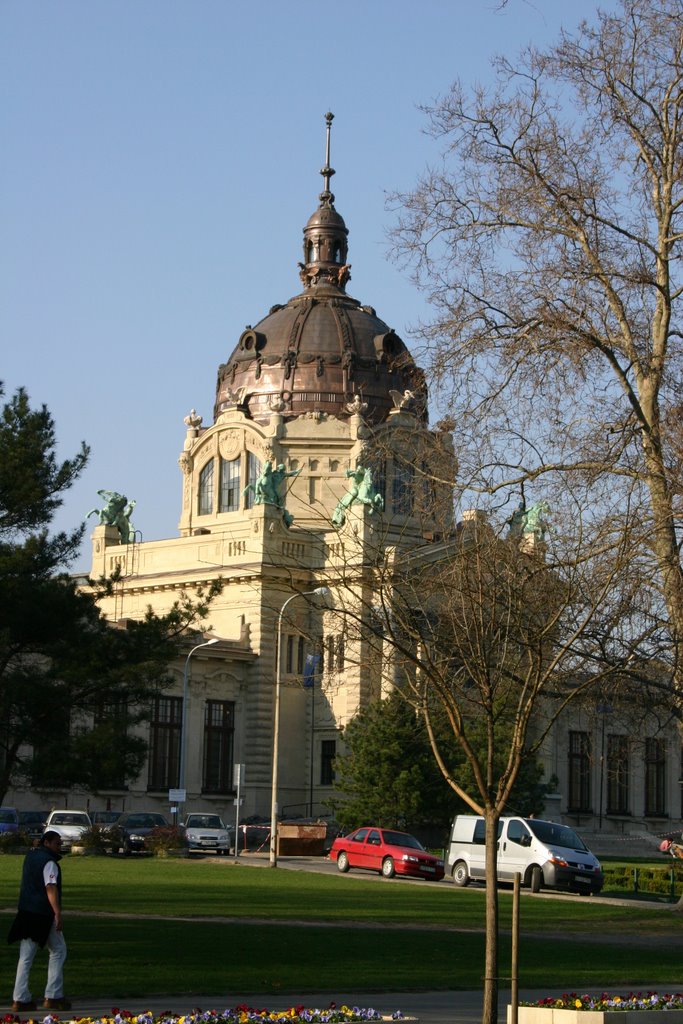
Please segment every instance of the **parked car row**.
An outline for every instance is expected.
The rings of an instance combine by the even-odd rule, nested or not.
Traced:
[[[15,808],[0,807],[0,832],[22,831],[34,840],[40,838],[48,828],[61,834],[63,849],[68,850],[75,845],[85,832],[95,827],[112,840],[112,847],[126,854],[144,851],[146,838],[153,829],[171,827],[164,815],[154,811],[96,811],[90,812],[70,809],[46,811],[28,811],[18,812]],[[226,826],[218,814],[206,813],[190,813],[180,827],[184,832],[189,852],[213,852],[226,855],[234,845],[234,826]]]

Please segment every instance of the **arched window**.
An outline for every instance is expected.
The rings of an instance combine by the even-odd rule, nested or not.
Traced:
[[[399,462],[395,459],[394,464],[392,494],[393,514],[409,516],[413,511],[414,487],[414,470],[412,464]]]
[[[254,491],[257,480],[261,474],[262,470],[261,462],[252,451],[247,451],[247,485],[251,485],[247,491],[245,497],[245,508],[252,508],[254,503]]]
[[[218,512],[224,512],[239,511],[240,489],[240,457],[230,461],[220,459],[220,478]]]
[[[207,515],[212,513],[214,509],[214,461],[212,458],[202,469],[199,476],[199,486],[198,515]]]

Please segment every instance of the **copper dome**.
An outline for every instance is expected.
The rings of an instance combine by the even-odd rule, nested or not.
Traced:
[[[273,306],[266,318],[244,331],[227,362],[219,367],[214,417],[238,404],[255,420],[266,420],[275,410],[290,418],[314,411],[343,418],[359,410],[369,422],[382,422],[394,406],[390,391],[411,391],[421,398],[422,415],[426,419],[426,391],[423,376],[401,339],[376,315],[375,310],[346,295],[344,286],[351,275],[346,261],[348,231],[340,214],[336,211],[328,183],[334,171],[329,165],[329,136],[332,114],[327,114],[327,165],[320,171],[326,181],[319,206],[304,227],[304,262],[299,265],[304,291],[284,305]]]

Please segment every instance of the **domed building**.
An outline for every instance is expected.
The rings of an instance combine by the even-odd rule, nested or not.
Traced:
[[[451,488],[431,481],[453,479],[450,434],[429,429],[425,380],[403,341],[373,309],[347,294],[350,271],[347,228],[330,189],[330,113],[327,117],[326,159],[318,205],[303,229],[303,260],[298,264],[302,291],[246,329],[218,370],[212,422],[192,410],[185,418],[186,434],[180,457],[182,496],[178,538],[125,545],[116,527],[98,525],[93,534],[92,578],[120,570],[120,581],[101,607],[112,621],[142,617],[148,605],[163,613],[183,591],[190,596],[220,577],[224,588],[210,609],[211,636],[196,638],[175,670],[175,685],[154,704],[147,769],[127,792],[106,794],[112,806],[169,808],[169,790],[184,789],[186,809],[219,811],[234,821],[235,765],[245,766],[240,778],[241,819],[270,815],[275,751],[278,810],[285,815],[323,814],[334,787],[333,761],[340,748],[339,732],[363,705],[392,685],[392,659],[371,648],[358,625],[373,612],[373,590],[367,567],[388,564],[404,550],[434,541],[452,528]]]

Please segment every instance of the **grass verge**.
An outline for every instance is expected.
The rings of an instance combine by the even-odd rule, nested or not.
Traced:
[[[67,987],[71,994],[120,1000],[146,995],[180,996],[210,994],[236,997],[245,992],[365,991],[480,988],[484,949],[482,892],[462,891],[448,884],[432,887],[362,878],[267,870],[228,864],[149,859],[67,858],[64,864],[66,935],[68,944]],[[534,988],[655,985],[679,977],[681,946],[666,939],[680,933],[680,920],[666,908],[613,907],[582,900],[548,901],[522,896],[519,984]],[[21,857],[0,857],[0,902],[7,931],[18,892]],[[18,949],[0,943],[0,978],[13,979]],[[509,939],[503,934],[500,955],[500,976],[509,973]],[[509,928],[511,896],[501,893],[501,927]],[[34,990],[39,992],[46,959],[42,954],[35,968]],[[379,929],[356,927],[360,921],[387,926]],[[114,918],[96,916],[104,911],[125,915]],[[557,941],[557,935],[573,935],[575,941]],[[618,941],[624,934],[632,937],[628,945]],[[158,915],[157,919],[139,918],[136,914]]]

